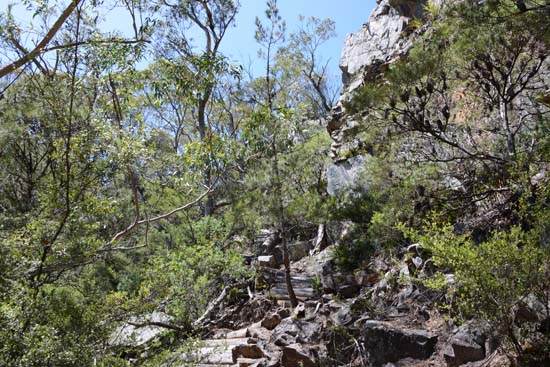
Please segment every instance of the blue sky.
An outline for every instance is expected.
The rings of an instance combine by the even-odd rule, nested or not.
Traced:
[[[325,44],[321,51],[322,60],[330,61],[329,66],[331,75],[340,75],[338,65],[344,41],[346,35],[360,29],[362,25],[367,19],[375,5],[376,0],[278,0],[279,13],[287,23],[287,31],[292,32],[297,28],[299,15],[310,16],[315,16],[319,18],[330,18],[335,21],[337,36]],[[251,63],[254,74],[261,74],[261,65],[257,58],[258,47],[254,40],[255,18],[257,16],[263,19],[266,6],[266,0],[240,0],[241,7],[236,20],[236,26],[227,33],[221,50],[234,61],[246,67]],[[105,14],[105,27],[125,32],[131,29],[130,21],[121,10],[115,8]],[[19,5],[14,8],[16,20],[28,26],[32,21],[31,13],[25,11],[23,6]],[[22,0],[0,0],[0,11],[5,11],[8,3],[21,4]],[[32,43],[36,42],[32,39],[27,41]],[[65,2],[59,1],[60,5]]]
[[[330,59],[330,73],[340,75],[338,65],[346,34],[359,30],[370,14],[376,3],[376,0],[278,0],[278,7],[281,15],[287,24],[287,31],[292,32],[297,27],[299,15],[310,16],[315,16],[319,18],[330,18],[336,22],[336,37],[328,42],[321,50],[322,56],[325,61]],[[241,8],[236,20],[236,26],[227,34],[223,50],[236,61],[246,65],[252,59],[254,69],[258,69],[259,65],[256,58],[258,48],[254,40],[255,18],[257,16],[263,19],[267,3],[263,0],[241,0]]]

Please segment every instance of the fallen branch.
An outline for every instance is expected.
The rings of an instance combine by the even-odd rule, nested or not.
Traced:
[[[154,326],[168,329],[173,330],[180,332],[188,332],[189,330],[188,328],[179,326],[177,325],[164,322],[156,321],[147,321],[138,323],[132,322],[127,322],[127,324],[133,326],[137,328],[141,328],[145,327]]]
[[[225,299],[229,291],[234,288],[239,288],[244,286],[248,284],[247,280],[239,283],[231,285],[226,286],[222,291],[218,297],[209,304],[206,310],[201,317],[196,320],[193,324],[193,329],[199,329],[203,327],[206,320],[210,318],[213,313],[221,304]]]

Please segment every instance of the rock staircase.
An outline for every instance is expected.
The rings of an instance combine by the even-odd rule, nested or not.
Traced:
[[[249,337],[249,330],[246,328],[237,331],[221,330],[214,334],[212,339],[201,340],[197,344],[196,349],[189,353],[180,356],[180,360],[185,362],[179,366],[215,367],[213,366],[250,366],[259,361],[263,357],[263,353],[259,347],[255,344],[256,340]],[[257,358],[251,358],[241,357],[242,353],[247,356]]]
[[[282,270],[270,268],[264,268],[260,270],[262,275],[266,278],[268,283],[270,284],[270,288],[267,292],[267,294],[272,296],[282,303],[289,300],[285,279],[285,272]],[[293,273],[291,276],[291,280],[295,294],[299,301],[304,301],[318,298],[319,296],[313,285],[315,279],[311,276]]]
[[[262,292],[266,296],[276,299],[283,312],[275,313],[266,317],[263,321],[251,324],[239,330],[218,329],[213,331],[210,338],[199,341],[193,351],[179,356],[180,363],[170,365],[181,367],[187,366],[208,367],[220,366],[243,367],[251,367],[270,366],[269,362],[280,358],[281,351],[275,351],[266,349],[272,339],[272,330],[280,323],[281,319],[290,315],[290,304],[285,281],[285,274],[283,270],[267,267],[262,267],[257,270],[264,278],[268,286]],[[291,277],[294,290],[299,301],[304,302],[320,298],[313,286],[313,277],[298,273],[293,273]]]

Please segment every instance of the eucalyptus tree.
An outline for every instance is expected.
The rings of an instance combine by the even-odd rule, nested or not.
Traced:
[[[306,17],[299,15],[299,29],[289,35],[289,42],[278,53],[278,63],[289,65],[285,67],[294,69],[293,76],[295,82],[301,90],[298,94],[305,99],[310,107],[311,118],[322,118],[327,116],[335,102],[339,92],[339,88],[329,73],[329,60],[322,60],[320,53],[320,49],[327,41],[336,36],[335,29],[335,22],[328,18],[322,19],[315,17]]]
[[[227,73],[238,74],[238,68],[233,68],[220,51],[220,47],[229,28],[233,25],[240,3],[233,0],[188,0],[172,1],[164,0],[156,3],[155,8],[161,10],[165,20],[158,31],[155,58],[160,65],[168,80],[173,80],[175,88],[166,88],[166,84],[156,90],[157,96],[162,98],[157,102],[163,106],[163,111],[157,110],[161,119],[171,119],[177,128],[173,133],[180,134],[187,130],[189,141],[198,141],[207,153],[202,167],[203,183],[206,187],[212,187],[216,171],[214,155],[215,136],[210,122],[218,118],[212,115],[216,112],[213,106],[219,80]],[[212,215],[214,208],[214,192],[207,197],[204,209],[204,216]],[[183,127],[190,123],[193,129]],[[196,44],[192,37],[196,35]]]

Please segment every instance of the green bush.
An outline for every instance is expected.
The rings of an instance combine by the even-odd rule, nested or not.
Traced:
[[[425,227],[422,234],[402,228],[413,241],[420,243],[432,253],[433,262],[439,270],[434,277],[426,281],[429,286],[448,292],[448,305],[458,320],[478,318],[488,321],[496,333],[504,337],[520,355],[525,341],[536,342],[540,336],[535,331],[524,328],[519,332],[516,326],[516,316],[518,307],[528,299],[535,299],[543,305],[547,303],[550,292],[548,281],[548,273],[550,261],[550,251],[542,246],[541,232],[534,229],[527,232],[516,226],[506,231],[494,231],[483,243],[475,243],[470,234],[456,234],[452,225],[433,222]],[[454,282],[450,283],[444,280],[443,272],[450,272],[454,274]]]

